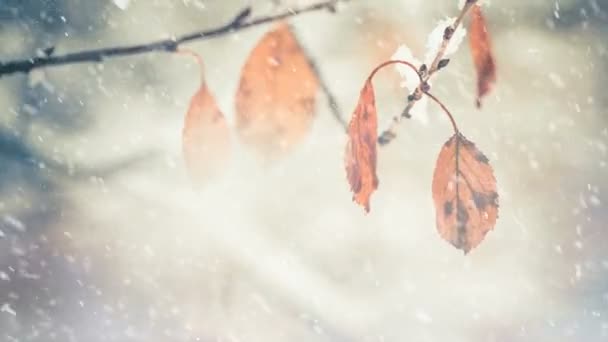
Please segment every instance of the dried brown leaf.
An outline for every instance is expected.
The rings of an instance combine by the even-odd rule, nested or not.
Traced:
[[[264,36],[250,54],[241,72],[241,78],[236,97],[236,123],[239,136],[244,143],[255,148],[263,155],[269,156],[282,155],[304,139],[312,124],[319,85],[318,79],[305,54],[287,23],[282,22]]]
[[[457,248],[467,253],[478,245],[484,238],[487,232],[494,228],[498,215],[498,198],[496,181],[492,169],[486,156],[476,148],[475,144],[467,140],[461,133],[456,133],[445,143],[439,155],[433,177],[432,191],[436,212],[436,220],[437,228],[441,236]]]
[[[206,85],[204,83],[192,98],[185,119],[182,138],[183,152],[186,164],[191,177],[195,181],[200,184],[221,173],[224,169],[228,160],[231,145],[229,128],[223,115]]]
[[[377,138],[377,119],[374,90],[370,79],[368,79],[361,91],[358,103],[353,113],[348,128],[348,140],[345,157],[345,163],[348,180],[353,194],[353,200],[364,207],[365,211],[369,213],[370,207],[370,200],[371,194],[378,188],[378,179],[376,173],[376,168],[377,148],[376,144]]]
[[[477,74],[477,93],[476,104],[478,108],[481,107],[481,99],[489,93],[496,80],[496,69],[495,60],[493,56],[491,40],[487,28],[486,21],[479,5],[472,6],[472,16],[470,29],[469,40],[471,50],[473,59],[473,63]]]

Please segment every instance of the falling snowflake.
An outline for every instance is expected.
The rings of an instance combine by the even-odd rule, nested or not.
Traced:
[[[122,10],[126,10],[129,6],[130,4],[130,0],[112,0],[115,5]]]
[[[11,315],[16,316],[16,311],[13,309],[11,307],[9,303],[4,303],[0,308],[0,312],[2,313],[6,313]]]

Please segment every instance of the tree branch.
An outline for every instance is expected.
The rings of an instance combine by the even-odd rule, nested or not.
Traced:
[[[396,130],[402,118],[411,118],[410,111],[416,103],[429,89],[428,81],[433,75],[447,65],[449,61],[444,59],[443,58],[454,33],[460,25],[471,7],[479,0],[467,0],[459,15],[451,25],[445,28],[442,42],[438,51],[433,60],[432,64],[428,70],[424,67],[425,70],[420,70],[423,75],[423,79],[414,91],[408,97],[406,106],[400,116],[394,117],[388,129],[382,132],[378,138],[378,142],[381,146],[386,145],[396,138]]]
[[[53,48],[45,50],[46,56],[29,58],[24,60],[17,60],[6,62],[0,62],[0,77],[15,73],[27,73],[32,70],[45,67],[80,63],[101,62],[108,58],[129,56],[152,52],[175,52],[179,45],[193,41],[209,39],[264,24],[315,11],[324,10],[335,12],[335,7],[338,2],[344,2],[349,0],[329,0],[299,8],[291,8],[283,12],[273,15],[265,16],[246,21],[251,13],[251,8],[247,7],[241,11],[228,23],[216,28],[192,33],[181,36],[138,45],[105,48],[78,52],[57,56],[52,55]]]
[[[338,104],[337,100],[334,94],[329,86],[320,69],[316,60],[306,48],[298,37],[297,33],[293,27],[292,32],[300,44],[301,47],[311,68],[313,71],[319,82],[321,90],[325,96],[330,110],[332,115],[337,122],[344,130],[346,132],[348,128],[348,123],[343,116],[342,111]]]

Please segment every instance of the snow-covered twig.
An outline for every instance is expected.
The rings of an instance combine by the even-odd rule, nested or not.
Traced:
[[[422,80],[413,92],[407,97],[407,104],[400,116],[394,117],[388,129],[382,132],[378,138],[379,145],[385,145],[391,142],[396,136],[396,130],[402,118],[411,118],[410,112],[417,101],[421,99],[423,95],[429,88],[428,82],[431,76],[448,64],[450,60],[444,59],[446,51],[455,31],[458,29],[469,10],[479,0],[466,0],[458,16],[451,25],[445,28],[441,44],[430,66],[423,65],[420,71],[422,75]]]

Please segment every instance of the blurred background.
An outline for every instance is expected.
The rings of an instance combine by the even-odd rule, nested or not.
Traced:
[[[437,234],[430,186],[436,157],[452,130],[447,121],[432,103],[425,116],[401,122],[397,139],[378,153],[379,190],[373,195],[370,215],[352,202],[342,162],[346,137],[320,93],[314,126],[305,142],[284,158],[273,163],[262,162],[235,138],[231,163],[225,173],[201,191],[193,191],[181,155],[181,130],[188,103],[199,85],[198,67],[190,58],[160,52],[93,63],[56,67],[0,77],[0,341],[603,341],[608,339],[608,78],[608,0],[516,0],[492,1],[485,8],[498,66],[498,83],[480,111],[474,107],[475,77],[466,40],[452,57],[451,65],[434,78],[433,91],[454,113],[464,134],[489,156],[498,180],[501,207],[496,228],[466,257]],[[140,43],[222,25],[248,4],[257,17],[314,1],[121,0],[44,0],[36,1],[4,0],[0,2],[0,61],[28,58],[53,45],[57,54],[93,48]],[[457,1],[389,0],[353,0],[334,14],[323,11],[290,19],[307,51],[313,56],[347,118],[355,107],[359,91],[369,71],[404,43],[422,60],[427,34],[443,19],[458,14]],[[249,52],[271,25],[186,45],[204,56],[208,83],[230,123],[234,123],[234,98],[241,68]],[[407,93],[397,72],[388,68],[375,79],[381,130],[400,112]]]

